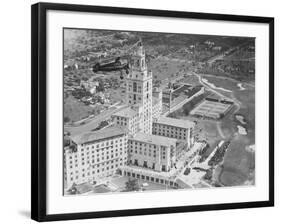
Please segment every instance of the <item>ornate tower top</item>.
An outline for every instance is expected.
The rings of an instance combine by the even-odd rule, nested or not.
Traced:
[[[131,63],[132,69],[138,71],[142,72],[142,71],[146,70],[145,56],[145,52],[143,48],[142,42],[140,40],[137,45],[136,49],[133,53],[132,56],[132,61]]]

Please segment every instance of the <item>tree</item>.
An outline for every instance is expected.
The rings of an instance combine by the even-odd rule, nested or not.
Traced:
[[[65,118],[64,116],[64,122],[69,122],[70,120],[70,118],[66,116]]]
[[[99,92],[103,92],[105,90],[104,85],[104,83],[102,79],[101,81],[100,79],[99,84],[96,89],[98,93]]]
[[[81,79],[84,81],[87,81],[89,79],[85,76],[84,75]]]
[[[140,190],[140,186],[137,179],[130,179],[125,183],[126,185],[126,191],[136,191]]]

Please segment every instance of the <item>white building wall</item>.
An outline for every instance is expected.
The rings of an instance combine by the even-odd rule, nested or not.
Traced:
[[[122,166],[126,165],[127,161],[127,143],[128,139],[127,135],[121,135],[123,136],[114,137],[106,139],[85,144],[81,144],[76,147],[77,151],[65,150],[65,156],[64,154],[65,164],[65,179],[64,183],[66,184],[65,188],[70,188],[74,183],[79,184],[87,182],[99,181],[99,179],[112,175]]]
[[[174,151],[176,148],[176,143],[175,145],[170,147],[164,146],[159,145],[136,141],[133,139],[129,139],[128,144],[128,159],[131,165],[135,165],[138,166],[152,169],[156,171],[168,171],[171,169],[172,165],[173,158],[171,158],[171,153],[172,147]]]
[[[182,128],[180,127],[167,125],[155,122],[153,122],[153,128],[152,133],[155,135],[166,136],[164,137],[175,138],[181,140],[183,140],[187,142],[187,147],[189,148],[193,145],[194,141],[193,136],[193,132],[192,128]]]

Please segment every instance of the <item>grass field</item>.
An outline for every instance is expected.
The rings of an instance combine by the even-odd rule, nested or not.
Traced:
[[[235,98],[240,102],[239,105],[234,105],[224,118],[218,121],[202,119],[182,115],[178,113],[177,118],[198,121],[195,134],[198,140],[206,140],[210,145],[210,147],[206,154],[207,155],[211,153],[217,143],[222,139],[231,140],[231,142],[226,152],[222,166],[215,171],[215,176],[222,185],[229,186],[243,185],[246,183],[254,184],[255,154],[245,149],[247,146],[255,144],[255,88],[248,86],[245,90],[241,91],[237,86],[237,82],[235,80],[215,78],[208,76],[208,81],[216,86],[231,90],[233,92],[225,92],[221,90],[216,90],[230,98]],[[242,125],[247,131],[247,135],[239,135],[238,133],[237,125]],[[239,120],[234,115],[242,115],[246,124],[241,124]]]
[[[64,118],[67,117],[70,119],[70,122],[74,122],[82,119],[87,117],[95,111],[95,109],[91,107],[84,104],[85,103],[80,102],[70,95],[70,96],[65,99],[64,100]]]
[[[159,59],[155,59],[151,60],[148,64],[148,68],[153,71],[153,79],[160,80],[164,80],[164,79],[173,77],[173,75],[177,75],[181,73],[185,73],[188,71],[188,67],[185,62],[168,60],[164,58],[157,58]]]
[[[254,182],[255,154],[244,149],[248,146],[255,144],[255,105],[254,90],[246,90],[244,91],[235,91],[234,96],[241,102],[241,106],[240,110],[235,113],[243,116],[246,122],[244,126],[247,131],[247,135],[243,136],[237,134],[236,125],[241,125],[234,115],[226,118],[222,125],[222,129],[224,133],[230,131],[229,135],[234,135],[224,158],[223,166],[221,172],[220,176],[220,180],[223,185],[230,186],[239,185],[243,184],[247,181]]]
[[[201,85],[199,81],[197,76],[193,74],[189,73],[189,74],[185,76],[181,81],[180,79],[180,82],[185,83],[187,83],[193,85]]]
[[[224,77],[216,77],[212,75],[203,75],[201,76],[208,80],[208,82],[212,83],[217,87],[223,87],[225,89],[233,91],[239,90],[239,87],[236,85],[240,82],[232,80],[223,78]]]
[[[247,181],[248,181],[254,171],[255,165],[255,154],[247,151],[245,148],[246,145],[249,145],[250,141],[247,137],[238,135],[233,138],[225,156],[220,177],[220,181],[223,185],[230,186],[243,185]]]

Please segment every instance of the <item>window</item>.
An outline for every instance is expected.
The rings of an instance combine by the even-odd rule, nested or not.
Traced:
[[[137,92],[137,83],[135,81],[133,84],[133,92]]]

